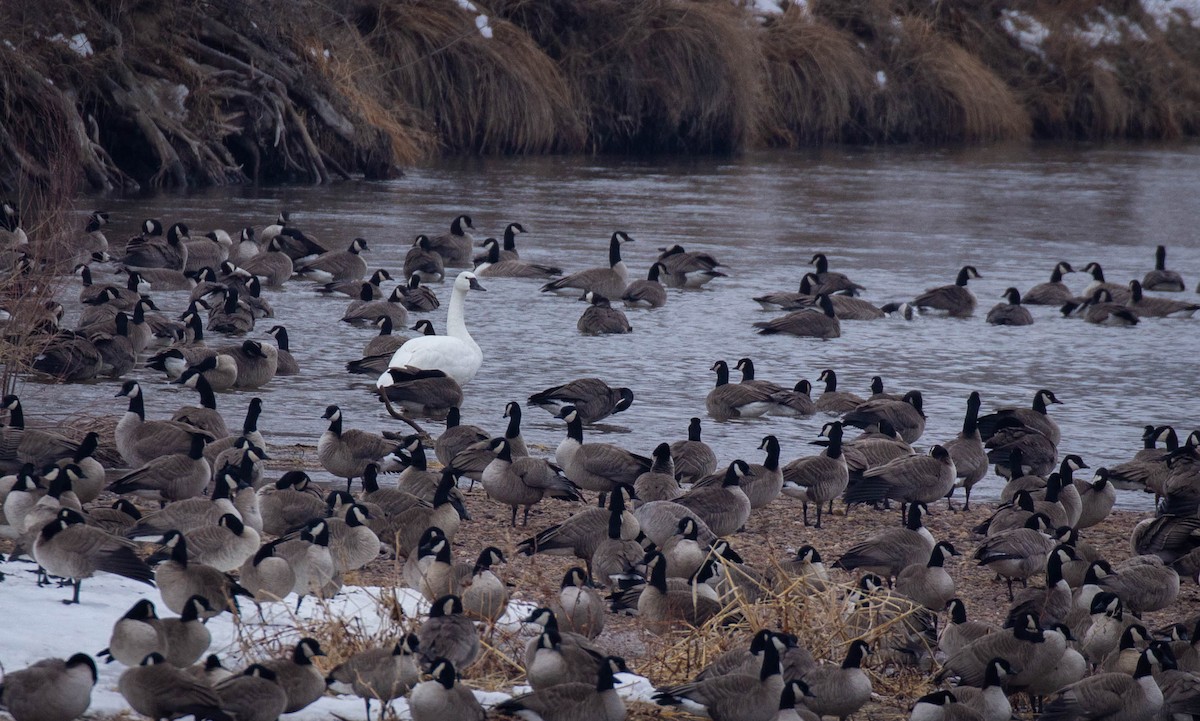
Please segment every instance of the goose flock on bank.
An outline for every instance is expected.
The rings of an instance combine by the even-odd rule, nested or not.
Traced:
[[[95,212],[73,258],[82,286],[77,330],[60,328],[65,308],[5,301],[3,327],[41,334],[33,371],[58,382],[114,378],[128,407],[109,438],[27,426],[19,397],[3,398],[7,419],[0,442],[1,533],[13,557],[34,560],[40,574],[69,581],[79,604],[83,580],[103,571],[155,586],[173,617],[159,617],[154,603],[142,599],[114,623],[105,659],[126,666],[118,688],[134,712],[153,718],[271,719],[301,710],[331,692],[387,703],[405,696],[413,719],[517,717],[569,721],[619,721],[629,712],[616,688],[630,668],[603,631],[612,614],[635,615],[638,629],[661,637],[710,623],[747,621],[752,604],[773,596],[834,605],[847,634],[836,657],[813,658],[822,641],[771,617],[684,683],[659,686],[651,702],[718,720],[852,718],[872,700],[872,669],[910,672],[946,686],[915,701],[910,719],[1167,719],[1200,717],[1200,622],[1178,599],[1200,571],[1200,431],[1182,441],[1171,426],[1146,426],[1137,456],[1085,479],[1083,456],[1060,452],[1053,390],[1039,389],[1028,406],[987,411],[980,392],[969,394],[960,434],[928,439],[923,391],[888,393],[877,375],[867,398],[839,389],[835,369],[821,371],[817,398],[808,379],[785,386],[757,377],[753,360],[718,361],[704,407],[714,422],[767,416],[829,416],[817,439],[764,435],[762,463],[720,457],[702,438],[702,418],[691,418],[685,435],[644,455],[589,438],[584,428],[632,407],[635,392],[589,376],[529,394],[527,401],[563,422],[563,436],[551,458],[538,457],[521,436],[522,402],[507,403],[502,436],[462,421],[463,388],[484,370],[484,353],[467,329],[467,301],[483,280],[537,279],[540,289],[589,301],[577,325],[583,335],[631,332],[625,312],[667,306],[671,289],[695,289],[728,274],[712,254],[662,248],[643,280],[632,277],[621,254],[635,238],[620,230],[610,237],[608,264],[572,273],[519,259],[520,222],[478,244],[470,216],[456,216],[448,234],[416,237],[390,294],[385,268],[368,275],[368,241],[357,237],[339,249],[294,226],[286,212],[265,229],[191,237],[187,225],[147,220],[111,262],[103,233],[109,214]],[[303,374],[282,324],[267,332],[276,342],[245,339],[210,345],[206,333],[241,338],[274,313],[262,292],[300,281],[331,298],[352,298],[343,320],[380,330],[347,369],[379,377],[374,388],[396,413],[446,419],[431,467],[422,435],[352,429],[355,408],[326,407],[327,430],[315,442],[318,465],[347,486],[318,484],[299,466],[274,477],[269,438],[257,429],[264,401],[252,399],[240,428],[217,407],[223,390],[263,388],[278,374]],[[350,574],[384,557],[395,559],[401,581],[425,598],[429,612],[401,637],[323,670],[319,641],[301,638],[286,657],[251,659],[242,673],[226,670],[211,650],[205,620],[253,604],[333,597]],[[842,322],[937,312],[957,319],[974,316],[976,266],[963,266],[954,283],[877,307],[861,298],[864,289],[815,253],[798,289],[753,298],[782,316],[753,324],[760,333],[838,339]],[[1133,325],[1142,317],[1190,317],[1200,305],[1144,293],[1185,290],[1158,247],[1153,270],[1126,285],[1107,283],[1098,262],[1082,267],[1093,283],[1077,296],[1062,281],[1074,268],[1060,261],[1047,282],[1022,292],[1010,286],[985,322],[1027,326],[1034,318],[1022,305],[1049,304],[1094,323]],[[469,689],[484,638],[511,608],[505,555],[574,558],[556,594],[523,588],[517,595],[542,605],[521,618],[535,632],[520,659],[532,691],[485,709]],[[98,673],[95,659],[79,652],[5,673],[0,703],[17,721],[67,721],[85,713]],[[492,507],[514,529],[542,504],[576,504],[576,512],[508,547],[500,536],[471,563],[454,560],[456,538],[474,532],[475,514]],[[993,469],[1008,482],[992,515],[974,529],[970,550],[933,535],[930,513],[955,523],[953,496],[961,486],[969,510],[971,489]],[[797,500],[808,536],[794,555],[747,564],[748,527]],[[1001,625],[969,619],[951,561],[966,552],[1006,587],[1009,605]],[[1158,511],[1135,526],[1128,553],[1089,544],[1087,533],[1111,512],[1118,489],[1154,492]],[[899,504],[899,520],[853,545],[827,568],[819,549],[838,500],[848,517]],[[146,418],[144,382],[121,380],[139,362],[197,393],[199,401],[164,420]],[[11,206],[4,205],[6,287],[18,287],[38,259]],[[421,319],[411,340],[392,333],[440,303],[430,286],[471,263],[450,282],[445,335]],[[173,318],[149,294],[167,288],[190,290],[189,305]],[[1145,626],[1146,613],[1172,614],[1162,628]],[[102,441],[118,459],[100,463]],[[97,280],[112,261],[112,283]]]

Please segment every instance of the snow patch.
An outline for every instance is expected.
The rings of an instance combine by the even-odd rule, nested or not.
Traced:
[[[1143,10],[1152,17],[1160,30],[1166,30],[1173,21],[1192,27],[1200,27],[1200,0],[1142,0]]]
[[[489,17],[478,9],[476,5],[469,0],[456,0],[459,7],[468,13],[475,15],[475,25],[478,31],[484,38],[491,39],[493,36],[493,30],[490,24]]]
[[[147,599],[157,604],[160,616],[172,616],[163,604],[157,589],[117,576],[102,574],[83,582],[80,605],[65,606],[62,601],[70,598],[71,588],[38,587],[33,563],[0,561],[0,618],[7,619],[0,648],[0,663],[6,671],[18,670],[46,657],[66,658],[77,652],[92,654],[107,646],[113,624],[139,600]],[[346,587],[334,597],[323,602],[306,599],[298,613],[293,613],[294,601],[264,605],[261,619],[252,603],[240,598],[244,613],[240,629],[229,613],[216,616],[206,623],[213,639],[208,653],[217,653],[227,668],[239,670],[254,660],[243,655],[243,642],[254,638],[271,638],[293,643],[300,638],[295,621],[318,621],[331,618],[352,619],[369,633],[392,621],[380,615],[387,612],[379,598],[393,594],[406,617],[418,618],[426,614],[430,604],[416,591],[408,588]],[[111,717],[130,711],[118,689],[119,679],[125,668],[121,663],[100,663],[88,713],[91,718]],[[348,721],[368,721],[361,698],[326,695],[304,710],[288,715],[288,721],[327,721],[334,717]],[[620,674],[618,692],[628,700],[650,701],[655,689],[648,679],[634,674]],[[535,605],[513,601],[498,624],[501,629],[518,630]],[[509,693],[476,691],[475,695],[486,708],[511,698]],[[406,699],[397,699],[390,704],[399,719],[410,719]],[[469,669],[465,681],[470,685]]]
[[[1003,10],[1001,14],[1000,24],[1008,35],[1016,40],[1022,49],[1044,60],[1045,52],[1042,46],[1051,33],[1048,28],[1035,18],[1030,15],[1013,10]]]
[[[80,33],[67,37],[60,33],[48,38],[48,40],[66,45],[71,50],[82,57],[90,57],[94,52],[89,40],[85,34]]]
[[[1095,48],[1105,45],[1118,45],[1125,39],[1131,39],[1137,41],[1146,41],[1148,38],[1143,28],[1125,17],[1116,16],[1103,7],[1097,10],[1100,17],[1098,21],[1088,22],[1077,31],[1078,36],[1091,47]]]
[[[886,88],[888,80],[887,74],[882,70],[878,70],[875,76],[876,85],[881,89]]]

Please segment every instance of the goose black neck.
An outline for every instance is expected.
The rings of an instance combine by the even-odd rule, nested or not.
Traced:
[[[968,399],[967,410],[962,429],[962,437],[969,437],[973,436],[977,433],[978,423],[978,416],[981,405],[981,400],[978,392],[972,392]]]
[[[247,435],[257,431],[257,423],[262,409],[260,400],[256,398],[250,401],[243,425],[243,435]],[[340,436],[340,418],[339,421],[339,428],[337,432]]]
[[[701,442],[701,423],[699,418],[694,418],[689,422],[688,435],[688,440],[694,442]]]
[[[8,425],[14,429],[23,430],[24,426],[23,409],[21,404],[18,399],[9,411],[9,416]]]
[[[850,648],[842,665],[842,669],[860,668],[863,658],[863,647],[861,643],[854,643]]]
[[[494,242],[488,242],[488,249],[486,258],[486,262],[493,264],[500,262],[500,246]]]
[[[515,232],[511,225],[505,228],[503,239],[503,249],[509,251],[516,251],[515,240]]]
[[[73,462],[77,464],[94,454],[98,447],[98,435],[94,432],[89,432],[80,443],[73,457]]]
[[[821,254],[816,254],[813,259],[813,262],[815,266],[815,271],[818,275],[828,272],[828,261],[825,255]]]
[[[741,364],[742,382],[751,381],[755,379],[755,370],[753,362],[748,358],[743,360]]]
[[[506,462],[512,462],[511,449],[511,445],[507,442],[500,445],[499,449],[496,454],[496,457],[500,460]]]
[[[654,563],[648,583],[657,590],[665,594],[667,591],[667,570],[665,557],[660,556]]]
[[[204,408],[216,410],[216,398],[210,383],[205,378],[202,374],[196,376],[197,381],[195,387],[200,397],[201,404]]]
[[[339,413],[330,419],[329,430],[335,435],[341,437],[343,430],[343,424],[341,414]]]
[[[728,366],[723,362],[717,364],[715,368],[716,372],[716,386],[719,387],[728,384],[729,380],[729,373]]]
[[[135,413],[144,422],[145,418],[144,407],[144,401],[140,389],[139,392],[130,396],[128,408],[128,412]],[[15,421],[12,425],[16,426]]]
[[[660,279],[660,270],[661,266],[659,263],[655,263],[648,269],[647,280],[654,282],[658,282]]]
[[[519,406],[514,405],[510,412],[508,424],[505,434],[505,438],[510,440],[516,438],[520,435],[521,413]]]
[[[763,463],[763,467],[770,471],[776,471],[779,467],[780,449],[778,441],[774,436],[768,436],[765,442],[766,457]]]
[[[836,374],[832,371],[827,371],[825,374],[825,387],[824,392],[829,393],[836,392],[837,388],[837,379]]]
[[[834,422],[830,427],[828,434],[828,445],[825,452],[826,456],[833,459],[838,459],[842,454],[843,427],[841,422]]]
[[[461,422],[461,410],[456,406],[452,406],[447,413],[446,422],[446,430],[459,426]]]
[[[577,411],[572,418],[567,420],[567,429],[568,437],[579,443],[583,443],[582,426],[582,422]]]
[[[610,240],[609,259],[610,267],[614,267],[622,261],[620,250],[621,242],[618,235],[614,234]]]
[[[605,693],[613,690],[615,686],[615,682],[614,673],[609,661],[606,659],[599,664],[598,677],[596,688],[598,693]]]
[[[1040,392],[1035,395],[1031,406],[1034,411],[1044,415],[1047,413],[1047,406],[1043,394]]]
[[[610,513],[607,529],[608,538],[616,540],[620,540],[623,526],[623,508],[613,508]]]
[[[1057,283],[1062,282],[1063,274],[1060,266],[1056,265],[1052,272],[1050,279],[1050,283]]]
[[[418,442],[415,448],[410,452],[412,461],[411,466],[419,471],[423,471],[427,470],[427,460],[423,444]]]
[[[1159,245],[1156,249],[1156,255],[1155,270],[1161,271],[1165,270],[1166,251],[1165,246]]]
[[[760,670],[760,681],[765,681],[772,676],[781,674],[781,668],[779,651],[773,642],[768,642],[763,646],[762,659],[762,664]]]
[[[456,478],[451,469],[447,468],[442,474],[441,478],[435,492],[433,503],[434,507],[436,508],[450,502],[450,497],[451,491],[455,485]]]
[[[280,326],[275,335],[278,349],[282,351],[289,351],[289,337],[286,328]]]
[[[969,278],[969,272],[965,266],[964,268],[960,270],[956,278],[955,284],[958,286],[963,287],[967,286]]]
[[[184,536],[180,535],[176,537],[176,541],[171,550],[171,560],[179,564],[186,569],[188,562],[188,554],[186,542]]]
[[[238,309],[239,295],[236,287],[231,286],[227,288],[225,301],[223,311],[228,314],[234,314]]]

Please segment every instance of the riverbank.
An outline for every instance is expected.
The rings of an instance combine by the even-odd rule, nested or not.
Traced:
[[[107,190],[265,182],[323,182],[342,177],[387,178],[411,164],[442,154],[735,152],[758,147],[793,147],[829,143],[940,143],[1050,139],[1187,138],[1200,130],[1200,11],[1194,0],[989,2],[969,5],[876,0],[786,2],[734,0],[631,0],[573,3],[539,0],[374,0],[351,3],[269,0],[246,3],[188,1],[111,5],[82,0],[53,0],[43,3],[6,3],[0,10],[0,72],[5,94],[0,126],[0,188],[8,195],[50,185]]]

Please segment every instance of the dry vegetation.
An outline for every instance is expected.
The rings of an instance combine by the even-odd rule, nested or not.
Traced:
[[[1200,32],[1183,14],[1160,25],[1137,4],[1115,0],[939,2],[904,0],[815,0],[763,18],[739,0],[477,0],[493,36],[481,35],[474,15],[452,0],[258,0],[248,3],[231,0],[54,0],[0,4],[0,190],[13,195],[26,183],[51,184],[58,164],[92,188],[178,187],[253,181],[322,181],[357,174],[376,179],[439,153],[650,152],[734,152],[748,148],[844,142],[978,142],[1035,137],[1093,139],[1186,137],[1200,130]],[[92,52],[69,45],[81,33]]]

